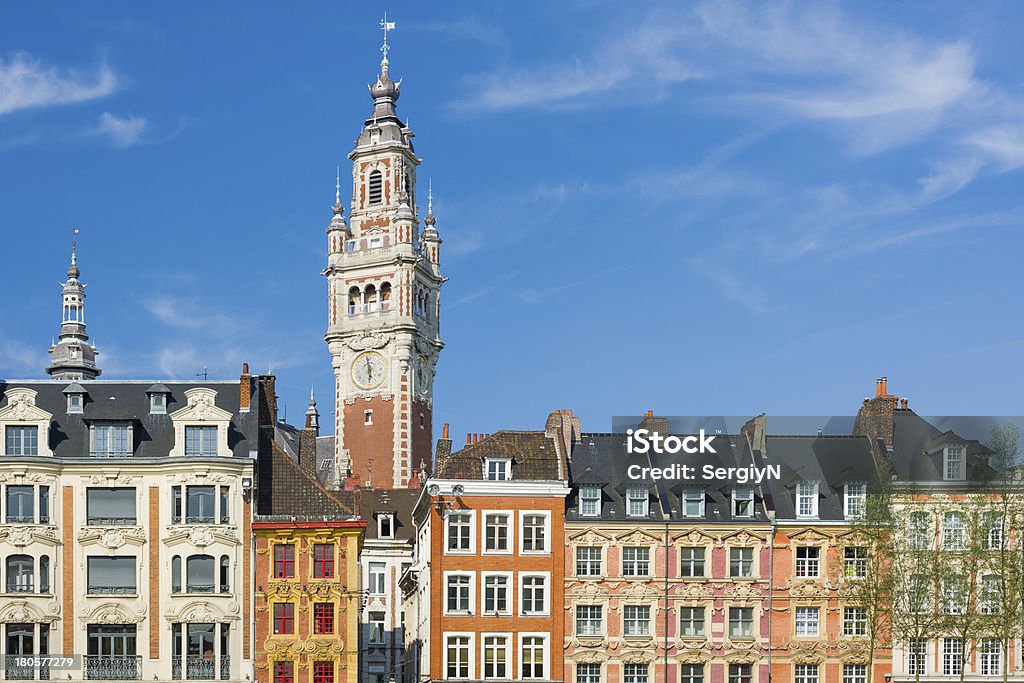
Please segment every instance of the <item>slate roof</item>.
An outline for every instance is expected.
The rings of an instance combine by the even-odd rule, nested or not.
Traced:
[[[419,489],[395,489],[387,490],[383,489],[361,488],[355,492],[358,497],[360,510],[363,518],[367,521],[367,525],[365,539],[370,540],[378,540],[378,527],[376,521],[377,513],[388,512],[394,514],[394,539],[400,541],[412,541],[415,536],[415,526],[412,520],[412,514],[413,508],[421,492]]]
[[[256,521],[268,521],[292,517],[297,521],[351,519],[359,514],[359,500],[356,493],[349,491],[332,491],[323,486],[312,474],[305,471],[280,443],[288,438],[285,434],[294,433],[297,453],[297,430],[290,426],[280,423],[274,427],[275,436],[271,445],[271,457],[261,459],[257,466],[258,496]]]
[[[48,438],[56,458],[88,458],[90,449],[89,426],[91,422],[106,420],[129,420],[133,423],[134,458],[166,457],[174,444],[173,424],[169,414],[187,406],[185,391],[197,387],[211,388],[217,392],[215,405],[233,414],[228,433],[228,445],[235,457],[248,458],[257,447],[257,419],[255,409],[249,413],[239,413],[239,381],[164,382],[168,391],[166,414],[150,414],[150,400],[146,392],[154,381],[78,380],[0,381],[0,409],[7,405],[6,393],[12,388],[25,387],[37,391],[36,406],[54,415]],[[82,414],[68,414],[65,389],[74,383],[86,391]]]
[[[993,452],[978,441],[965,439],[950,431],[942,431],[911,410],[899,410],[894,413],[893,446],[890,456],[898,479],[916,482],[943,482],[943,454],[940,449],[943,444],[955,444],[967,446],[967,481],[985,480],[992,472],[988,465],[988,458]]]
[[[714,446],[717,452],[691,455],[649,455],[627,454],[625,433],[607,434],[584,433],[575,444],[570,457],[570,475],[573,491],[567,502],[566,521],[613,521],[636,522],[638,518],[626,516],[626,488],[634,486],[647,486],[649,493],[649,520],[655,521],[695,519],[682,517],[681,499],[686,490],[703,489],[705,498],[705,515],[701,522],[741,522],[747,524],[767,521],[763,502],[755,489],[755,516],[733,519],[731,513],[732,482],[714,480],[670,481],[631,480],[626,471],[633,464],[662,468],[677,463],[697,466],[698,473],[705,464],[717,467],[745,467],[751,463],[751,455],[744,438],[738,435],[716,435]],[[578,513],[580,484],[600,484],[602,488],[601,510],[598,517],[581,517]]]
[[[484,480],[484,461],[489,458],[511,459],[511,475],[513,481],[559,481],[565,477],[560,473],[558,448],[555,439],[540,431],[514,431],[504,430],[495,433],[474,444],[468,444],[458,451],[451,454],[440,466],[434,477],[445,479]]]

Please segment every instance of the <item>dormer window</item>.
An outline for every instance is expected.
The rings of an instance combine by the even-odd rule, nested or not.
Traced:
[[[67,414],[81,414],[83,411],[83,403],[81,394],[74,393],[74,394],[67,394]]]
[[[682,498],[683,506],[683,516],[688,518],[704,516],[704,502],[705,500],[704,491],[700,489],[687,489],[683,494]]]
[[[867,497],[867,487],[865,483],[847,483],[845,486],[845,501],[844,508],[846,519],[852,519],[859,518],[865,514]]]
[[[945,447],[944,452],[944,480],[965,480],[965,450],[963,446],[950,445]]]
[[[378,170],[374,170],[369,174],[368,193],[368,200],[370,205],[378,205],[382,203],[383,197],[383,178],[382,173]]]
[[[818,486],[817,482],[799,482],[796,487],[796,516],[799,518],[813,518],[818,516]]]
[[[489,459],[485,459],[485,476],[488,481],[505,481],[511,479],[510,460],[506,459]]]
[[[90,429],[92,446],[90,452],[93,457],[124,457],[131,456],[133,451],[132,426],[130,422],[110,422],[93,424]]]
[[[382,513],[377,516],[378,538],[383,539],[394,539],[394,518],[392,513]]]
[[[648,514],[648,500],[649,498],[647,489],[642,487],[629,487],[626,492],[626,508],[627,516],[632,517],[646,517]]]
[[[585,484],[580,486],[579,493],[579,508],[578,512],[580,516],[591,517],[600,515],[601,491],[601,486],[596,484]]]
[[[371,130],[369,135],[371,144],[375,144],[379,143],[381,135],[381,131],[378,129],[374,130]]]
[[[216,405],[217,391],[207,387],[195,387],[184,391],[184,397],[188,405],[169,414],[174,426],[174,446],[169,453],[170,457],[193,456],[216,456],[231,457],[232,449],[228,443],[228,436],[232,414]]]
[[[68,414],[83,414],[86,390],[76,382],[71,382],[63,391],[66,397]]]
[[[732,492],[732,509],[733,517],[752,517],[754,510],[754,498],[753,489],[744,487],[735,487]]]
[[[38,436],[39,430],[37,426],[8,425],[5,430],[5,454],[11,456],[34,456],[39,454],[38,445]]]
[[[216,426],[185,426],[185,456],[217,456],[218,436]]]

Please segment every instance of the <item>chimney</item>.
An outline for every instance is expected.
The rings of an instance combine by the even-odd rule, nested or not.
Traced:
[[[876,397],[865,400],[857,413],[852,433],[853,436],[863,436],[868,438],[871,444],[872,453],[877,462],[881,462],[882,454],[880,450],[879,441],[887,449],[893,446],[894,423],[894,410],[898,407],[898,398],[887,394],[887,378],[883,377],[876,380]]]
[[[881,385],[881,395],[888,395],[887,388],[887,377],[883,377],[880,379]]]
[[[902,398],[901,401],[901,409],[906,410],[908,410],[908,406],[909,400],[908,398]]]
[[[443,425],[442,438],[447,440],[449,437],[449,423],[444,423]]]
[[[465,446],[471,445],[472,441],[472,435],[471,433],[467,433],[466,437],[466,441]]]
[[[876,380],[876,392],[875,397],[879,397],[884,394],[883,385],[882,386],[883,380],[880,378]]]
[[[250,408],[251,398],[251,391],[252,389],[248,363],[243,363],[239,386],[240,394],[239,398],[240,402],[240,412],[248,412]]]
[[[650,410],[645,413],[644,419],[637,428],[640,429],[645,429],[651,432],[655,432],[662,435],[669,435],[669,428],[668,419],[664,417],[654,417],[654,410]]]
[[[452,441],[449,437],[449,425],[445,423],[443,429],[443,437],[437,441],[435,453],[434,473],[438,476],[442,476],[447,462],[450,457],[452,450]],[[468,434],[467,436],[467,444],[468,442]]]

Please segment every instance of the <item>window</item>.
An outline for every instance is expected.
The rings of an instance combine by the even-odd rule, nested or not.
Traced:
[[[861,607],[845,607],[843,611],[843,635],[846,636],[858,637],[867,635],[867,616],[865,608]]]
[[[364,425],[373,425],[373,409],[369,409],[364,411]]]
[[[449,575],[447,578],[447,612],[469,612],[471,608],[471,587],[472,577],[468,575]]]
[[[230,487],[226,486],[220,486],[220,507],[219,524],[230,524]]]
[[[601,683],[601,665],[598,663],[576,663],[576,674],[575,683]]]
[[[576,605],[576,636],[601,636],[603,633],[603,609],[601,605]]]
[[[847,483],[845,486],[845,498],[844,502],[845,516],[848,520],[862,517],[866,511],[867,493],[867,487],[866,483],[861,483]]]
[[[25,523],[30,524],[35,522],[34,504],[35,490],[33,486],[14,485],[6,487],[6,523],[11,524]]]
[[[705,609],[702,607],[679,607],[680,619],[680,633],[683,637],[692,638],[703,638],[705,635]]]
[[[649,683],[649,678],[648,665],[643,663],[626,663],[623,668],[623,683]]]
[[[182,561],[181,556],[177,555],[172,557],[171,575],[171,590],[172,594],[180,593],[182,588]]]
[[[648,514],[648,509],[649,497],[647,489],[642,487],[628,487],[626,493],[626,503],[627,509],[626,514],[630,517],[646,517]]]
[[[382,203],[383,193],[383,178],[382,173],[378,170],[374,170],[369,174],[368,193],[369,205],[378,205]]]
[[[546,597],[546,577],[542,576],[531,576],[522,576],[521,582],[522,610],[523,614],[547,614]]]
[[[751,578],[753,575],[752,571],[753,563],[753,548],[730,548],[730,577],[737,578]]]
[[[448,540],[447,547],[449,551],[469,551],[471,548],[471,515],[468,513],[455,513],[453,512],[448,514]]]
[[[602,549],[598,546],[578,546],[576,549],[576,572],[577,576],[588,576],[593,577],[602,575]]]
[[[331,661],[317,661],[313,663],[313,683],[334,683],[334,663]]]
[[[796,636],[805,637],[811,637],[818,636],[819,630],[819,607],[798,607],[795,608],[795,632]]]
[[[510,465],[510,461],[506,459],[486,459],[485,464],[485,471],[486,479],[490,481],[503,481],[511,479]]]
[[[546,534],[547,516],[540,514],[524,514],[522,520],[522,548],[523,552],[546,552]]]
[[[34,592],[34,561],[32,557],[27,555],[10,555],[6,561],[6,592],[11,593],[29,593]]]
[[[818,683],[818,664],[794,664],[794,677],[795,683]]]
[[[190,524],[214,524],[216,520],[215,502],[215,486],[187,486],[185,493],[185,523]]]
[[[980,665],[980,673],[983,675],[997,675],[1001,674],[1001,661],[1002,647],[999,639],[984,639],[979,643]]]
[[[334,578],[334,551],[335,549],[333,544],[314,544],[313,553],[313,578]]]
[[[1003,519],[1002,515],[992,512],[985,512],[982,516],[982,522],[986,535],[986,545],[989,550],[999,550],[1003,548]]]
[[[102,488],[88,487],[86,493],[86,520],[88,525],[133,525],[137,523],[136,510],[137,492],[135,488]]]
[[[92,440],[93,446],[91,454],[95,457],[123,457],[132,455],[132,431],[129,423],[97,423],[92,426]]]
[[[753,608],[747,607],[731,607],[729,610],[729,634],[730,638],[753,638]]]
[[[705,549],[701,547],[685,547],[679,549],[681,563],[680,576],[690,578],[705,576]]]
[[[641,637],[650,635],[650,606],[627,605],[623,607],[623,621],[624,627],[623,632],[625,636]]]
[[[704,667],[700,664],[684,664],[680,666],[681,672],[681,683],[704,683]]]
[[[386,574],[386,564],[381,562],[370,562],[368,566],[368,589],[370,594],[377,595],[381,595],[385,594]]]
[[[908,578],[907,593],[907,598],[911,613],[918,614],[925,614],[930,610],[932,597],[931,592],[932,584],[928,577],[924,575],[912,575]]]
[[[624,547],[622,550],[622,575],[625,577],[634,577],[649,576],[650,572],[650,549],[647,547],[637,547]]]
[[[578,512],[580,516],[587,517],[597,516],[600,514],[601,488],[599,485],[591,484],[580,485],[578,502],[579,506]]]
[[[295,578],[295,548],[293,544],[274,544],[274,578]]]
[[[796,487],[796,514],[798,518],[810,518],[817,517],[818,513],[818,484],[815,482],[799,482]]]
[[[688,489],[683,493],[682,502],[683,516],[688,518],[697,517],[703,517],[704,513],[704,503],[705,499],[703,490],[693,489]]]
[[[842,683],[867,683],[867,667],[863,664],[843,664],[843,676]]]
[[[446,644],[446,679],[468,679],[470,675],[470,636],[448,636]]]
[[[273,607],[273,616],[274,620],[273,631],[274,634],[294,634],[294,603],[288,602],[284,603],[275,603]]]
[[[955,638],[944,638],[942,641],[942,666],[944,675],[961,675],[963,664],[963,642]]]
[[[369,643],[372,645],[383,645],[385,641],[384,635],[385,629],[385,612],[375,611],[369,613],[368,617],[369,631]]]
[[[209,555],[194,555],[187,558],[186,565],[186,592],[191,593],[214,593],[214,557]]]
[[[39,486],[39,524],[49,524],[49,486]]]
[[[220,570],[219,579],[219,587],[222,594],[230,593],[230,563],[228,555],[222,555],[220,558],[220,562],[219,566]]]
[[[377,517],[378,534],[378,538],[383,539],[390,539],[394,538],[394,515],[387,513],[382,513]]]
[[[215,426],[185,426],[185,456],[213,456],[217,454],[217,446],[218,428]]]
[[[166,394],[162,393],[154,393],[150,395],[150,414],[166,414]]]
[[[40,585],[40,593],[47,594],[50,592],[50,559],[48,556],[44,555],[40,557],[39,581]]]
[[[5,428],[5,444],[6,448],[5,453],[10,456],[33,456],[38,455],[38,427],[34,426],[10,425]]]
[[[963,513],[952,511],[944,514],[943,518],[942,541],[943,549],[950,550],[963,550],[966,544],[966,535],[964,525]]]
[[[314,634],[321,635],[328,635],[334,633],[334,603],[314,603],[313,615],[314,619],[313,628]]]
[[[88,594],[136,594],[136,584],[137,562],[135,556],[123,557],[101,557],[93,556],[87,558],[87,570]]]
[[[523,636],[521,643],[521,671],[523,679],[546,679],[545,670],[546,649],[544,636]]]
[[[861,546],[848,546],[844,548],[843,570],[845,578],[857,579],[866,578],[868,573],[868,548]]]
[[[509,543],[510,514],[501,513],[485,514],[485,551],[490,552],[509,552],[511,549]]]
[[[965,449],[961,446],[948,446],[945,448],[944,461],[944,475],[946,480],[961,480],[965,479],[965,465],[964,461]]]
[[[484,679],[505,679],[509,678],[508,661],[508,636],[500,635],[488,635],[483,637],[483,649],[484,653],[483,674]]]
[[[274,683],[294,683],[294,666],[292,661],[275,661],[274,664],[273,673]]]
[[[734,517],[747,518],[752,517],[754,512],[754,498],[753,489],[744,487],[738,487],[733,489],[732,496],[732,509]]]
[[[999,575],[982,575],[979,593],[979,611],[983,614],[993,615],[999,613],[1003,595],[1003,585]]]
[[[796,576],[804,578],[819,577],[820,552],[820,548],[804,546],[796,548]]]
[[[509,611],[509,588],[510,578],[506,575],[484,575],[484,603],[483,610],[485,614],[507,614]]]
[[[926,664],[927,642],[924,638],[915,638],[909,640],[907,650],[908,657],[907,664],[907,673],[911,675],[926,675]]]
[[[931,526],[928,513],[919,511],[911,514],[908,521],[908,547],[912,550],[927,550],[931,545],[932,541]]]
[[[729,667],[729,679],[728,683],[752,683],[752,666],[749,664],[731,664]]]

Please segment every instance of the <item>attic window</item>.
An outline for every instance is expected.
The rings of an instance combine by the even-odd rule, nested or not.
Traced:
[[[951,445],[944,448],[944,478],[947,480],[965,480],[964,454],[964,448],[961,446],[955,446]]]
[[[626,498],[627,515],[630,517],[646,517],[648,514],[648,492],[645,488],[639,487],[631,487],[627,489]]]
[[[377,517],[378,533],[378,538],[383,539],[390,539],[394,538],[394,524],[393,515],[389,513],[382,513]]]
[[[73,393],[67,395],[67,414],[81,414],[83,410],[82,394]]]
[[[488,481],[505,481],[511,479],[510,462],[508,459],[493,459],[489,458],[485,460],[485,476]]]
[[[154,393],[150,395],[150,414],[166,414],[166,394],[162,393]]]
[[[738,487],[733,489],[732,496],[733,517],[753,517],[754,501],[753,490],[750,488]]]
[[[818,484],[815,482],[799,482],[796,488],[796,514],[798,518],[812,518],[818,516]]]
[[[370,205],[378,205],[382,203],[383,193],[383,178],[380,170],[376,170],[370,173],[368,186],[369,186],[368,196]]]

